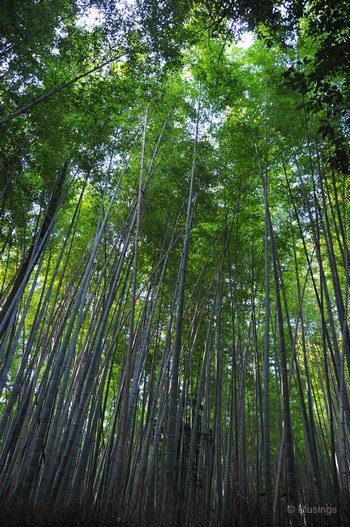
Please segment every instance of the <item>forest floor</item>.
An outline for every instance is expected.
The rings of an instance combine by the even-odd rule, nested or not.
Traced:
[[[34,508],[23,502],[10,500],[12,501],[0,506],[0,527],[166,527],[162,521],[154,518],[146,522],[123,521],[118,517],[108,513],[101,516],[92,513],[86,513],[81,506],[72,504],[59,507],[54,507],[47,505],[43,505]],[[350,520],[348,524],[344,517],[340,519],[338,515],[316,514],[307,514],[302,516],[298,514],[298,519],[296,525],[306,527],[334,527],[350,525]],[[262,527],[264,522],[258,514],[254,518],[249,514],[245,517],[241,517],[235,521],[224,521],[220,522],[220,527]],[[292,525],[286,516],[285,522],[280,523],[278,527],[282,527]],[[176,527],[182,527],[181,521],[178,521]],[[192,527],[205,527],[197,523]]]

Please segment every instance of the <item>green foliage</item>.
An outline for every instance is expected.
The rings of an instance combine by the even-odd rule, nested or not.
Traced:
[[[329,459],[336,454],[340,466],[343,454],[338,443],[330,454],[333,435],[344,433],[344,412],[339,406],[349,379],[347,342],[349,185],[348,180],[348,66],[335,55],[348,58],[345,2],[298,2],[138,2],[130,14],[117,2],[4,2],[0,18],[3,70],[2,117],[11,117],[0,129],[1,240],[0,253],[0,355],[4,436],[0,440],[0,460],[6,469],[0,476],[0,499],[29,485],[33,496],[63,499],[87,496],[99,510],[112,501],[117,480],[122,480],[125,514],[144,519],[144,511],[163,499],[167,448],[167,416],[172,375],[179,374],[177,405],[177,490],[186,524],[204,525],[203,511],[212,510],[209,522],[220,524],[220,499],[231,515],[232,525],[242,500],[266,507],[262,457],[263,427],[263,348],[269,352],[271,462],[279,479],[275,499],[284,519],[284,488],[290,460],[278,467],[283,431],[289,411],[301,496],[314,496],[325,491],[335,500],[340,470],[334,476]],[[240,49],[228,36],[259,24],[260,39],[248,50]],[[105,22],[89,29],[78,23],[82,10],[98,6]],[[123,478],[117,473],[116,462],[123,425],[127,428]],[[182,326],[180,362],[174,374],[173,351],[179,320]],[[127,393],[123,378],[128,356],[132,368]],[[184,277],[183,308],[179,319],[180,276]],[[42,96],[72,80],[70,84],[40,102]],[[183,258],[184,236],[189,236],[187,261]],[[325,482],[314,477],[319,468],[327,476]],[[16,114],[34,99],[39,103]],[[193,197],[187,203],[193,174]],[[121,407],[129,411],[125,425]],[[271,319],[266,318],[268,297]],[[317,490],[307,484],[313,477]]]

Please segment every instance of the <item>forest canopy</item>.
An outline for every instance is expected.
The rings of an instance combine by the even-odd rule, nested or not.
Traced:
[[[193,527],[246,526],[349,526],[350,517],[350,408],[349,255],[350,8],[348,0],[231,1],[164,0],[2,0],[0,7],[0,511],[0,523],[9,526],[48,527],[98,525]],[[241,45],[249,31],[251,46]]]

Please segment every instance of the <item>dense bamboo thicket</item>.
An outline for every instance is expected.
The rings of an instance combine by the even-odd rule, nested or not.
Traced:
[[[341,23],[344,1],[331,11],[340,37],[329,43],[327,7],[311,1],[297,17],[288,2],[280,2],[289,20],[269,25],[269,12],[254,16],[241,1],[239,14],[216,2],[180,2],[177,8],[148,1],[129,4],[110,2],[27,2],[5,2],[0,9],[4,92],[0,125],[1,158],[0,335],[0,525],[56,526],[94,525],[210,527],[215,526],[349,525],[350,515],[350,441],[349,222],[349,74],[343,60],[350,31]],[[247,50],[230,41],[232,20],[257,26],[260,38]],[[102,18],[89,26],[93,12]]]

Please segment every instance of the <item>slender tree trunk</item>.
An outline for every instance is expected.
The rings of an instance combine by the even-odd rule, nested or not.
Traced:
[[[171,382],[170,387],[166,458],[166,473],[164,499],[164,506],[166,522],[170,525],[175,524],[175,508],[177,493],[176,485],[177,475],[176,463],[177,453],[177,440],[176,435],[177,423],[178,385],[183,321],[186,274],[189,248],[190,234],[193,212],[194,188],[194,182],[196,167],[196,156],[199,126],[200,111],[198,106],[197,113],[197,117],[195,129],[193,157],[192,168],[190,180],[187,207],[186,224],[185,228],[183,248],[178,279],[179,286],[175,334],[173,346],[173,352],[171,372]]]

